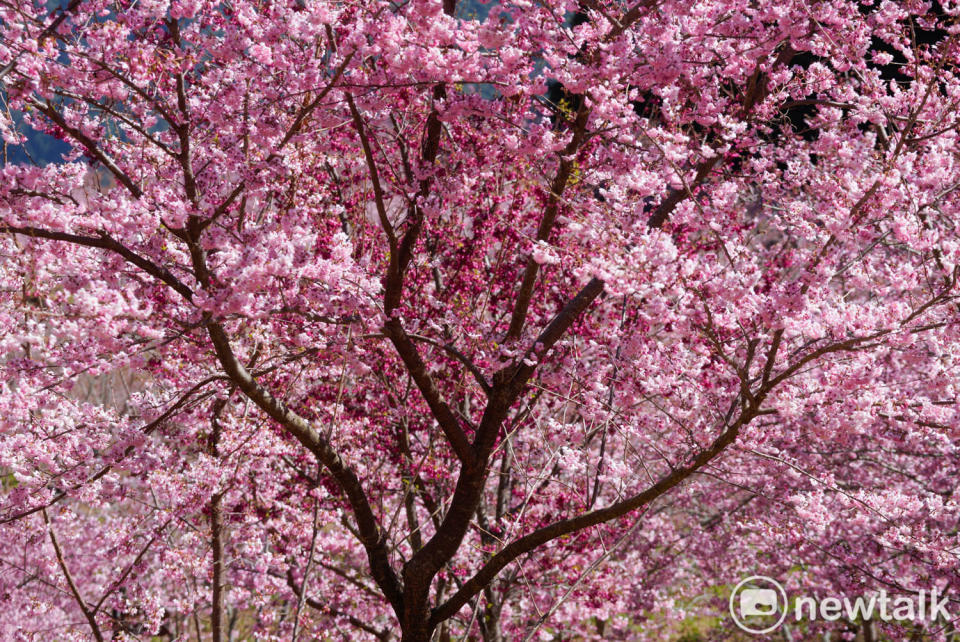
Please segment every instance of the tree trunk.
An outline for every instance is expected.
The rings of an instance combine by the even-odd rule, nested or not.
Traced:
[[[430,642],[433,635],[433,630],[428,623],[428,618],[425,618],[423,622],[403,631],[400,640],[403,642]]]
[[[401,620],[401,642],[428,642],[432,639],[435,627],[430,625],[430,616],[429,583],[426,583],[426,589],[414,592],[409,585],[404,596],[404,603],[403,616]]]
[[[213,577],[211,617],[211,642],[224,642],[223,637],[223,587],[224,583],[223,572],[222,512],[221,505],[221,494],[217,493],[212,497],[210,507],[210,519],[212,535]]]

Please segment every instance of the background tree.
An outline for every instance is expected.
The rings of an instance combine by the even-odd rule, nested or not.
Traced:
[[[342,637],[417,640],[479,634],[489,641],[546,634],[663,639],[679,609],[716,615],[724,600],[692,601],[751,572],[765,572],[802,591],[957,590],[957,259],[957,46],[952,5],[835,0],[757,3],[744,0],[459,4],[453,0],[347,4],[321,1],[73,0],[54,9],[28,2],[0,3],[4,141],[22,148],[27,127],[63,141],[69,151],[53,163],[7,162],[0,185],[2,370],[0,465],[5,473],[0,554],[8,639]],[[881,625],[940,638],[955,634],[951,621]],[[840,629],[875,631],[854,620]]]

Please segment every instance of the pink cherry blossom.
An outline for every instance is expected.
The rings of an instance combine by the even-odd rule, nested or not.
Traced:
[[[506,639],[735,639],[728,589],[749,574],[777,577],[792,595],[857,595],[882,589],[899,596],[936,588],[960,612],[957,479],[960,474],[958,271],[960,50],[953,3],[842,0],[566,2],[440,0],[340,3],[323,0],[78,0],[0,4],[1,137],[0,251],[0,640]],[[955,639],[955,622],[852,620],[798,625],[792,639]],[[58,151],[38,157],[30,151],[52,140]]]

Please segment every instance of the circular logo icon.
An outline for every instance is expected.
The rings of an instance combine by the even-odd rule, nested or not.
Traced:
[[[788,604],[785,589],[775,580],[765,576],[750,576],[739,582],[730,594],[729,609],[735,623],[741,630],[753,634],[767,634],[779,628],[786,618]]]

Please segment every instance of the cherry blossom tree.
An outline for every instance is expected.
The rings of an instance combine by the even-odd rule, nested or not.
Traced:
[[[955,3],[876,0],[646,0],[329,2],[325,0],[8,0],[0,2],[3,161],[1,186],[0,555],[3,639],[430,639],[669,638],[684,621],[725,612],[723,588],[757,571],[811,593],[932,590],[960,597],[957,378],[960,354],[957,300],[960,75]],[[799,634],[958,636],[952,620],[813,623]],[[63,141],[58,159],[19,158],[38,136]]]

